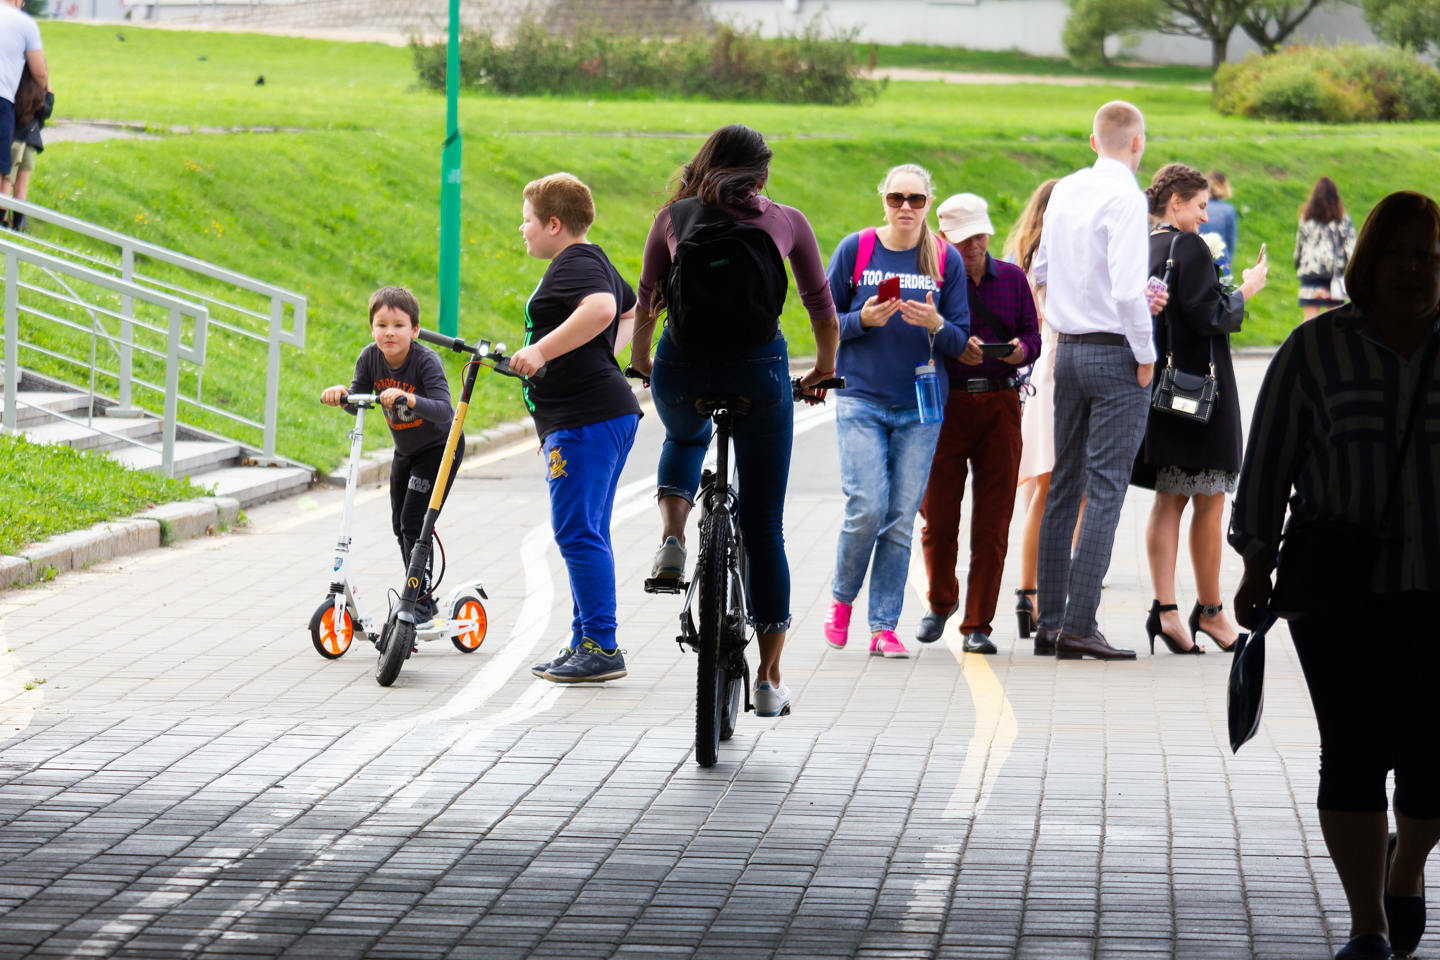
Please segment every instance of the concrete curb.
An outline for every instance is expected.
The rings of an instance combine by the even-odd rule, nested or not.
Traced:
[[[228,497],[207,497],[162,505],[124,519],[99,522],[87,529],[61,534],[29,547],[16,556],[0,556],[0,590],[47,580],[58,574],[177,541],[216,533],[237,520],[239,513],[239,501]]]

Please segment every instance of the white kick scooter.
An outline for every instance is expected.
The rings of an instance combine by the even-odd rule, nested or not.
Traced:
[[[309,626],[313,647],[326,659],[338,659],[348,651],[357,628],[371,644],[380,647],[381,625],[371,619],[361,605],[359,586],[352,575],[349,555],[352,541],[350,531],[361,457],[365,411],[379,403],[379,394],[352,394],[347,396],[346,403],[357,408],[354,426],[348,435],[351,445],[340,531],[336,545],[329,593],[312,615]],[[487,599],[481,580],[465,581],[450,590],[438,605],[439,617],[416,626],[415,642],[426,642],[448,638],[460,652],[471,653],[479,649],[486,636],[488,622],[483,600]]]

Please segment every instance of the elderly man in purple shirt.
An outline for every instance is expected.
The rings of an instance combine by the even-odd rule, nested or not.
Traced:
[[[994,233],[985,199],[969,193],[952,196],[938,208],[940,231],[959,249],[966,271],[972,331],[966,351],[947,364],[951,388],[921,510],[924,521],[922,548],[927,572],[929,608],[916,634],[924,644],[940,639],[949,616],[959,608],[959,586],[956,573],[960,516],[967,474],[973,468],[974,482],[969,569],[964,616],[959,628],[966,651],[989,654],[997,652],[990,636],[1007,550],[1021,450],[1020,366],[1035,362],[1041,346],[1037,315],[1027,278],[1019,267],[993,258],[988,253],[988,239]]]

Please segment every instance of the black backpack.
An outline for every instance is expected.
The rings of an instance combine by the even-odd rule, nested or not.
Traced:
[[[702,206],[697,197],[677,201],[669,207],[677,247],[664,286],[668,330],[678,346],[687,353],[726,357],[743,356],[775,338],[788,287],[784,261],[769,234],[757,226],[735,220],[722,210]]]

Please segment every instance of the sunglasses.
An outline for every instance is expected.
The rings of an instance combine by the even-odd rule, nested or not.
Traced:
[[[904,194],[895,192],[885,194],[884,199],[888,206],[894,209],[899,209],[907,202],[914,211],[920,209],[927,205],[929,197],[923,194]]]

